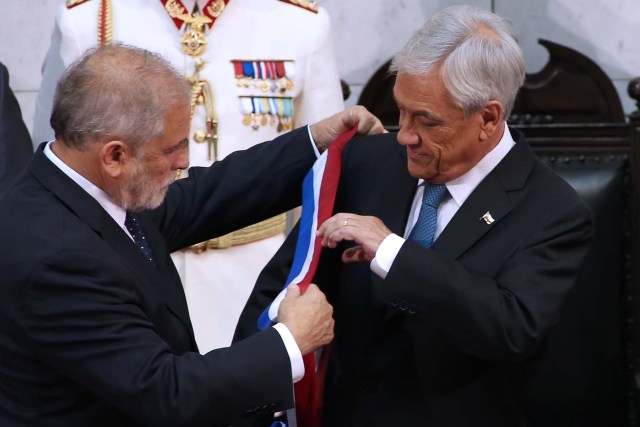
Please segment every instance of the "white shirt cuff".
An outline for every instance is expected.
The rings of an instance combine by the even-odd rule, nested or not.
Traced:
[[[295,383],[301,380],[305,373],[304,363],[302,357],[302,355],[294,338],[287,326],[282,323],[278,323],[273,326],[280,335],[282,339],[291,362],[292,382]]]
[[[319,158],[321,154],[318,149],[316,145],[310,129],[310,126],[307,126],[307,128],[309,136],[311,143],[313,149],[315,154],[316,154],[316,158]]]
[[[405,239],[395,234],[390,234],[382,241],[373,259],[370,264],[370,269],[377,275],[383,279],[385,279],[396,257],[405,241]]]

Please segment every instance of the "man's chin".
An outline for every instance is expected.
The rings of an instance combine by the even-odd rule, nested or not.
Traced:
[[[150,210],[158,208],[164,201],[166,194],[168,190],[168,186],[157,191],[157,197],[155,197],[151,200],[146,208]]]
[[[436,174],[431,171],[426,169],[420,165],[413,164],[412,162],[408,162],[408,171],[411,176],[417,179],[422,179],[429,182]]]
[[[128,210],[132,211],[137,212],[148,210],[152,210],[158,208],[164,201],[167,191],[168,187],[166,187],[155,191],[153,195],[145,200],[139,200],[135,203],[132,203]]]

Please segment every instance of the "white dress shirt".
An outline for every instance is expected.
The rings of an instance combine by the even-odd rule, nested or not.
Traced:
[[[501,139],[494,149],[483,158],[472,168],[463,175],[446,183],[448,194],[440,205],[438,209],[434,242],[464,202],[481,182],[500,162],[507,154],[515,144],[511,134],[505,124],[505,130]],[[383,240],[370,265],[371,270],[381,278],[385,278],[402,246],[409,235],[418,218],[425,186],[424,180],[419,179],[403,238],[392,233]]]
[[[112,199],[102,190],[74,170],[57,157],[51,149],[51,144],[55,141],[49,141],[45,147],[44,152],[45,156],[55,165],[94,198],[132,240],[134,240],[124,225],[126,216],[126,211],[114,203]],[[304,375],[305,371],[301,353],[299,348],[293,336],[287,326],[281,323],[279,323],[273,326],[280,335],[282,339],[291,362],[292,374],[292,379],[294,383],[300,380]],[[317,149],[313,143],[312,145],[317,154]]]

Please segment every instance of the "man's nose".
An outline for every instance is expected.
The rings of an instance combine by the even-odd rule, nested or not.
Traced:
[[[179,154],[174,163],[174,170],[180,169],[182,170],[186,170],[189,166],[189,159],[188,150],[182,150]]]

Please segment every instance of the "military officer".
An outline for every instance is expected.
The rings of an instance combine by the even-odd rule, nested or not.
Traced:
[[[34,133],[35,144],[54,138],[48,125],[55,85],[63,70],[86,49],[99,43],[120,42],[160,53],[192,82],[192,122],[189,151],[191,166],[206,166],[236,151],[273,138],[280,133],[298,126],[316,121],[344,108],[339,78],[331,40],[329,16],[324,9],[307,0],[68,0],[58,11],[51,44],[43,68],[43,81],[37,99]],[[260,271],[283,241],[287,218],[283,215],[171,254],[182,278],[199,349],[202,353],[229,345],[239,316]]]

